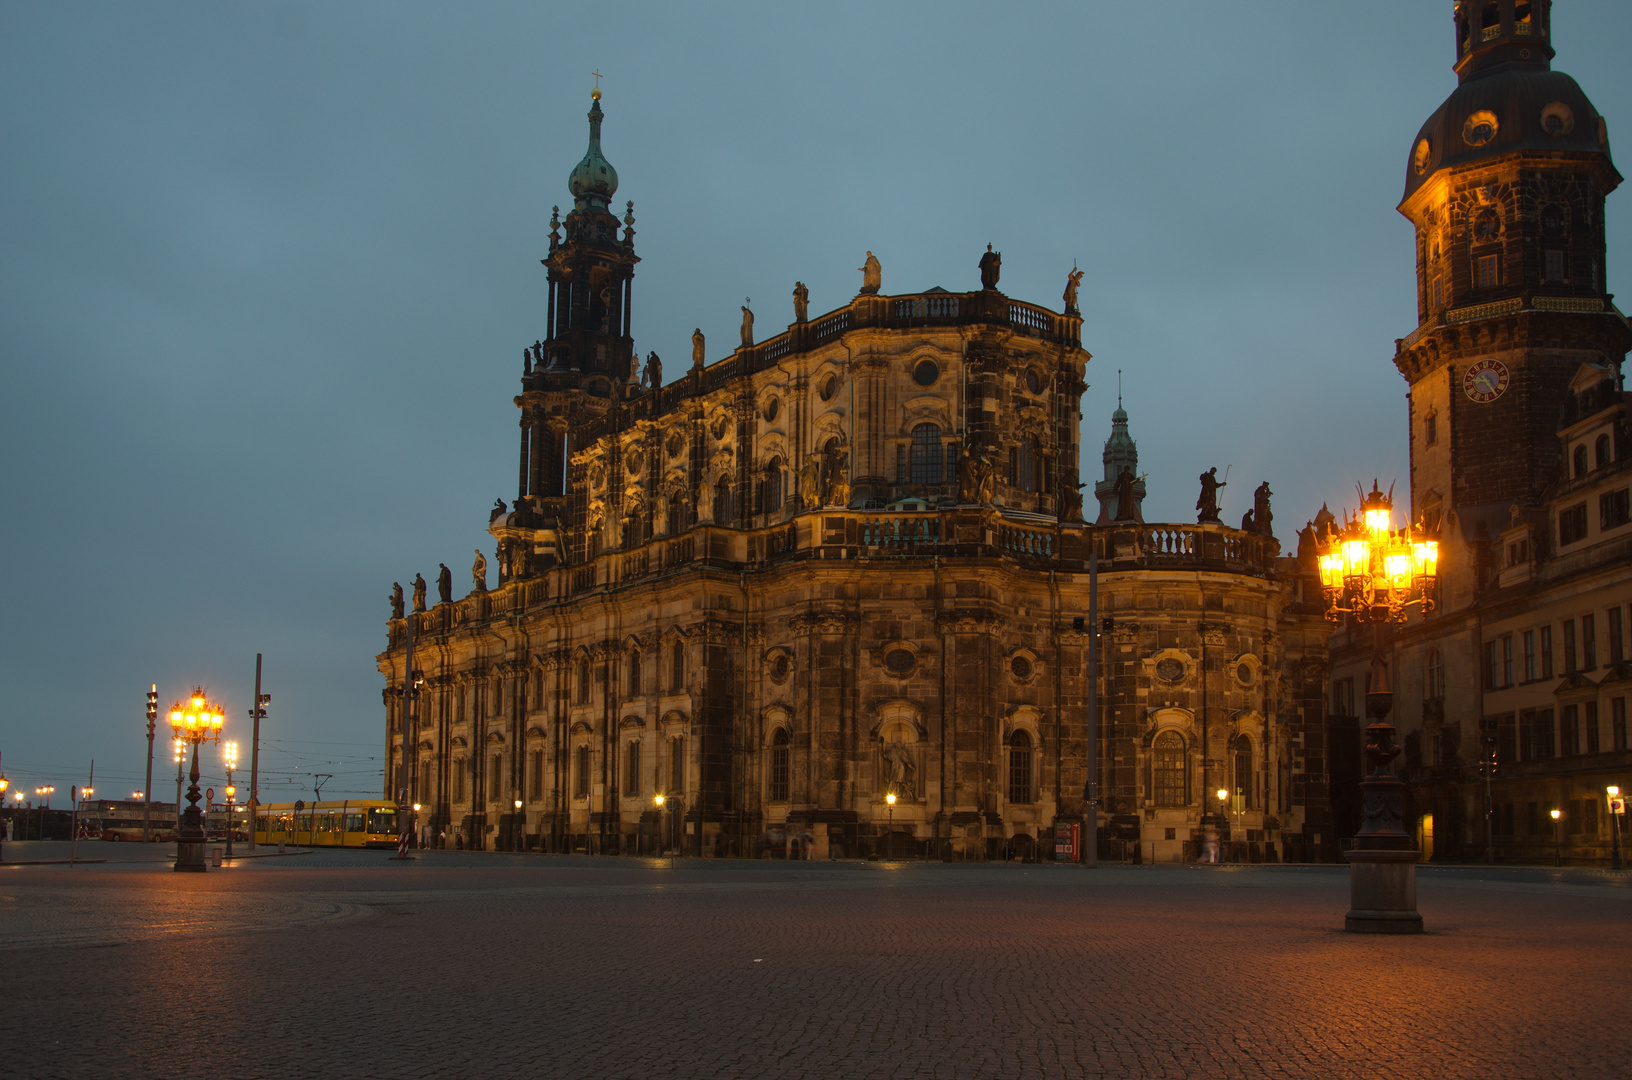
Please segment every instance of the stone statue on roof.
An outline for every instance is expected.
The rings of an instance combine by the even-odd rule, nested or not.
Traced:
[[[705,362],[705,339],[701,329],[696,328],[692,336],[692,363],[694,369],[701,369]]]
[[[402,587],[399,582],[394,582],[390,594],[391,616],[394,619],[404,618],[404,595]]]
[[[1201,490],[1195,507],[1199,511],[1198,523],[1220,523],[1217,489],[1227,485],[1225,481],[1217,480],[1215,467],[1200,475]]]
[[[412,595],[413,611],[417,613],[425,611],[426,583],[422,576],[416,573],[412,588]]]
[[[988,290],[995,290],[999,281],[1001,266],[1001,254],[995,252],[989,242],[986,251],[980,258],[978,263],[982,288]]]
[[[870,250],[866,254],[864,266],[860,269],[864,276],[863,284],[860,293],[864,295],[876,295],[880,292],[881,284],[881,267],[879,262]]]
[[[742,315],[741,332],[741,344],[744,348],[754,345],[754,316],[750,307],[746,304],[741,306]]]
[[[809,290],[802,281],[796,282],[793,292],[793,298],[795,310],[796,323],[804,323],[808,321],[808,302]]]

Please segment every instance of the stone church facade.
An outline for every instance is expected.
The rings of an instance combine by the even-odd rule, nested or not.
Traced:
[[[1632,464],[1622,366],[1632,333],[1605,286],[1605,199],[1622,181],[1611,160],[1606,122],[1570,75],[1553,70],[1549,0],[1469,0],[1454,7],[1456,89],[1423,126],[1406,155],[1405,192],[1398,209],[1415,227],[1419,326],[1398,343],[1394,363],[1409,385],[1411,515],[1440,531],[1438,608],[1397,632],[1387,647],[1417,836],[1427,858],[1537,861],[1555,858],[1607,865],[1612,843],[1605,788],[1632,788],[1626,713],[1632,687],[1632,515],[1628,512]],[[1343,628],[1332,637],[1334,728],[1356,751],[1337,755],[1337,776],[1358,768],[1358,726],[1372,649],[1369,630]]]
[[[745,308],[740,345],[710,363],[698,332],[689,370],[665,383],[657,356],[640,363],[631,338],[634,208],[611,212],[618,177],[600,149],[601,103],[595,94],[589,151],[571,174],[572,211],[551,221],[543,336],[523,356],[517,498],[491,512],[497,584],[480,564],[470,594],[456,598],[444,567],[435,603],[398,601],[378,667],[386,681],[387,794],[406,791],[432,836],[469,846],[614,853],[673,847],[702,856],[797,851],[824,858],[890,852],[965,859],[1052,852],[1057,829],[1084,820],[1088,634],[1100,634],[1099,849],[1103,858],[1192,859],[1215,837],[1236,858],[1309,860],[1335,857],[1326,778],[1327,633],[1312,564],[1281,556],[1270,530],[1143,522],[1144,481],[1121,406],[1105,449],[1097,523],[1084,523],[1079,443],[1087,363],[1073,278],[1059,312],[999,292],[1000,256],[987,250],[978,290],[887,294],[870,252],[860,292],[844,307],[812,318],[796,285],[793,323],[761,341]],[[1090,556],[1097,558],[1100,627],[1089,615]],[[416,690],[404,708],[410,629]]]

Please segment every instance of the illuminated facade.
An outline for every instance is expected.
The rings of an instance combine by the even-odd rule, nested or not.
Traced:
[[[629,852],[671,843],[697,854],[748,854],[798,841],[817,858],[876,852],[893,826],[893,849],[961,859],[1028,853],[1082,816],[1087,773],[1084,719],[1089,552],[1098,552],[1103,651],[1100,819],[1105,857],[1194,858],[1207,828],[1224,830],[1238,857],[1309,859],[1334,855],[1325,784],[1325,656],[1318,581],[1266,535],[1218,525],[1151,525],[1101,500],[1100,525],[1083,523],[1079,448],[1086,363],[1080,314],[1014,301],[996,289],[996,256],[983,260],[981,289],[884,295],[872,260],[860,294],[839,310],[809,318],[797,287],[793,323],[762,342],[746,324],[739,347],[709,364],[698,334],[689,371],[665,383],[655,357],[641,365],[631,339],[634,213],[609,210],[618,180],[600,150],[601,104],[596,96],[590,150],[571,175],[574,209],[551,226],[544,336],[523,359],[517,499],[492,513],[498,583],[393,619],[378,666],[391,689],[402,685],[406,619],[413,619],[422,690],[410,725],[393,690],[386,691],[388,761],[397,762],[404,730],[416,749],[409,787],[433,833],[468,845]],[[1137,461],[1120,407],[1105,462]]]
[[[1627,514],[1632,462],[1620,368],[1632,335],[1605,289],[1604,199],[1622,180],[1612,164],[1605,122],[1570,76],[1552,70],[1548,0],[1459,3],[1455,9],[1458,87],[1423,126],[1408,152],[1402,213],[1415,225],[1419,326],[1396,347],[1395,364],[1410,385],[1411,503],[1413,517],[1440,531],[1439,607],[1426,618],[1414,617],[1392,647],[1391,678],[1420,838],[1428,853],[1450,859],[1482,857],[1491,839],[1498,859],[1552,858],[1555,808],[1567,858],[1608,859],[1604,787],[1628,782],[1626,710],[1632,679],[1626,636],[1632,632],[1632,525]],[[1333,636],[1333,713],[1353,717],[1363,712],[1370,630]],[[1488,832],[1480,722],[1485,722],[1496,758]],[[1350,723],[1354,754],[1339,753],[1333,779],[1338,792],[1357,763],[1358,720]]]

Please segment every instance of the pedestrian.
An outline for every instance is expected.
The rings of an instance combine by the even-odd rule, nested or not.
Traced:
[[[446,833],[444,828],[439,833],[437,847],[440,849],[446,849]]]

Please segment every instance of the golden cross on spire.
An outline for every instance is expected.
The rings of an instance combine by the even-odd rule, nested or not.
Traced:
[[[597,90],[599,89],[598,82],[599,78],[602,77],[601,73],[597,70],[592,72],[592,74],[596,80],[595,83],[594,89]]]

